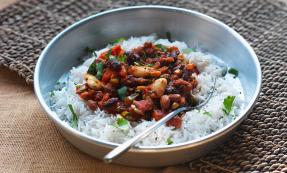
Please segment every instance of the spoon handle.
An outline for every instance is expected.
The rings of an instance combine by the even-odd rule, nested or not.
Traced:
[[[187,107],[183,107],[178,109],[168,114],[158,121],[136,136],[120,145],[114,149],[104,156],[103,160],[107,163],[111,163],[114,158],[118,157],[141,140],[147,136],[152,132],[164,124],[173,117],[179,113],[188,109]]]

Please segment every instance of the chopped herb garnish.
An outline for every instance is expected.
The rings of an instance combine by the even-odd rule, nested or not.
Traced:
[[[117,58],[115,56],[111,55],[109,56],[109,60],[115,60]]]
[[[160,54],[155,54],[153,58],[160,58]]]
[[[170,136],[168,139],[167,137],[167,141],[166,141],[168,145],[174,144],[173,143],[173,142]]]
[[[96,68],[97,72],[96,75],[97,79],[101,79],[101,78],[103,74],[103,70],[104,66],[102,62],[100,62],[96,64]]]
[[[166,32],[166,37],[168,40],[168,41],[172,42],[171,37],[171,33],[170,32]]]
[[[58,81],[57,80],[56,85],[60,85],[60,82]]]
[[[118,60],[121,62],[126,62],[127,56],[126,55],[122,55],[118,57]]]
[[[119,43],[124,41],[125,39],[126,38],[122,37],[120,38],[119,38],[113,41],[112,43],[114,44]]]
[[[223,112],[227,115],[231,112],[233,105],[233,101],[234,103],[235,96],[228,96],[224,99],[223,106],[225,107],[222,108]]]
[[[162,51],[166,51],[167,48],[165,48],[167,47],[161,44],[156,44],[155,46],[161,50]]]
[[[72,114],[71,127],[76,128],[78,125],[78,117],[75,112],[72,105],[70,104],[68,104],[68,107],[70,111]]]
[[[212,116],[211,113],[205,110],[204,110],[203,114],[208,116],[211,117]]]
[[[188,54],[194,51],[190,48],[185,48],[184,50],[183,48],[183,53]]]
[[[234,68],[230,68],[228,71],[228,73],[232,74],[236,77],[237,77],[239,73],[238,70],[237,70]]]
[[[118,94],[121,100],[124,100],[125,97],[127,92],[127,88],[128,87],[124,86],[117,90],[118,92]]]
[[[155,64],[146,64],[146,66],[151,67],[155,66],[153,65]]]
[[[126,118],[119,117],[118,119],[117,117],[116,124],[120,127],[128,125],[128,120],[124,119]]]
[[[52,90],[50,93],[50,95],[51,97],[55,95],[54,91]]]
[[[112,49],[108,50],[108,51],[106,55],[106,57],[108,60],[112,52]]]
[[[86,72],[93,75],[95,75],[97,74],[97,64],[93,62],[89,67],[88,71]]]
[[[128,132],[129,128],[129,121],[121,116],[118,116],[114,124],[112,124],[112,126],[121,130],[124,132]],[[126,117],[128,115],[127,113]]]

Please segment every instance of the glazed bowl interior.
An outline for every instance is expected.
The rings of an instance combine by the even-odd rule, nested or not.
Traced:
[[[154,33],[159,37],[165,37],[167,32],[170,32],[173,40],[183,41],[192,47],[196,46],[207,52],[214,54],[229,65],[239,70],[239,77],[243,85],[246,102],[246,108],[236,120],[226,127],[206,137],[198,140],[203,140],[209,137],[217,134],[225,130],[234,124],[239,122],[243,119],[253,106],[260,91],[261,79],[261,70],[256,56],[245,40],[234,31],[222,23],[214,19],[196,12],[169,7],[155,6],[146,6],[144,7],[130,7],[106,12],[86,18],[74,24],[55,37],[48,45],[41,55],[36,67],[35,76],[35,90],[39,100],[51,119],[59,125],[64,127],[64,123],[60,121],[56,115],[52,113],[49,107],[48,94],[53,88],[60,76],[68,71],[73,67],[80,65],[79,58],[86,55],[85,48],[89,47],[101,49],[107,44],[119,37],[125,37],[149,35]],[[186,142],[188,143],[174,145],[174,146],[185,145],[193,141]],[[101,141],[103,144],[114,145],[110,143]],[[74,130],[69,127],[65,127],[72,131]],[[159,147],[159,148],[170,147],[170,146]]]

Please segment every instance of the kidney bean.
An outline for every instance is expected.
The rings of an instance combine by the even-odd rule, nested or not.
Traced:
[[[161,108],[165,110],[169,108],[170,106],[170,99],[168,95],[164,95],[160,97],[160,102]]]
[[[98,106],[97,107],[97,102],[92,100],[88,100],[87,102],[87,106],[92,110],[96,110]]]
[[[103,106],[105,107],[109,107],[115,105],[119,100],[119,98],[114,97],[112,98],[111,98],[104,102]]]

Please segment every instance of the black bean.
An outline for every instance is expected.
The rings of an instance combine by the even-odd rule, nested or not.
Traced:
[[[171,57],[176,58],[177,58],[178,54],[179,56],[179,51],[173,50],[172,51],[170,54]]]
[[[111,98],[104,102],[103,106],[105,107],[109,107],[115,105],[119,100],[119,98],[118,98],[112,97],[114,98]]]
[[[111,61],[106,61],[105,60],[104,65],[105,70],[106,68],[110,68],[111,66]]]
[[[181,64],[177,64],[175,63],[173,67],[172,65],[172,71],[178,70],[182,70],[183,69],[183,65]]]
[[[127,58],[127,62],[129,65],[133,65],[135,61],[136,62],[139,61],[141,59],[139,54],[131,52],[131,53],[128,54]]]
[[[189,81],[191,75],[189,71],[185,69],[184,68],[182,76],[183,80]]]
[[[114,59],[111,63],[111,69],[117,71],[121,70],[121,63],[119,61],[115,60]]]
[[[134,86],[142,85],[146,85],[152,82],[150,79],[141,78],[141,77],[138,78],[131,75],[128,75],[127,79],[124,81],[125,85],[133,87]]]
[[[167,94],[176,93],[176,89],[173,87],[173,83],[171,81],[166,88],[166,92]]]

